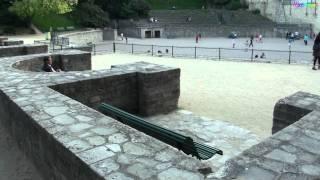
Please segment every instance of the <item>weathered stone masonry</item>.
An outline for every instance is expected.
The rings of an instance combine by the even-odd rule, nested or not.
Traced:
[[[298,92],[288,97],[281,100],[276,104],[274,112],[274,120],[273,131],[274,135],[260,143],[245,151],[237,157],[226,163],[227,169],[221,169],[220,178],[231,179],[235,178],[244,179],[253,179],[259,175],[259,179],[310,179],[314,180],[319,179],[320,175],[320,96],[315,95],[303,92]]]
[[[15,45],[11,46],[0,46],[0,57],[20,56],[22,55],[35,54],[47,53],[48,51],[48,46],[46,45]]]
[[[108,70],[92,71],[78,71],[58,73],[32,72],[12,68],[17,62],[30,61],[37,61],[47,54],[41,54],[0,59],[0,97],[1,121],[11,132],[21,147],[48,179],[75,179],[79,180],[98,179],[166,179],[170,177],[184,177],[192,179],[203,179],[203,175],[197,169],[207,166],[199,161],[188,156],[159,141],[120,123],[72,99],[49,88],[61,84],[71,84],[76,82],[85,83],[83,88],[99,79],[108,81],[108,77],[112,79],[122,77],[126,77],[119,82],[125,83],[131,78],[125,79],[135,74],[151,73],[143,79],[161,78],[165,71],[172,71],[172,77],[178,77],[180,71],[162,66],[144,63],[138,63],[123,67],[119,66]],[[139,83],[147,97],[154,101],[153,93],[145,93],[153,87],[143,83]],[[78,51],[69,51],[62,54],[72,56],[89,54]],[[160,88],[155,95],[159,95],[160,101],[162,97],[160,82],[156,88]],[[114,93],[117,98],[119,91],[115,88],[109,93]],[[182,161],[192,162],[193,166],[186,166]],[[178,94],[176,88],[164,88]],[[140,104],[147,105],[152,101],[147,101]],[[112,81],[112,86],[117,86],[117,83]],[[76,87],[76,93],[81,87]],[[58,57],[60,53],[52,55]],[[175,85],[179,85],[177,80]],[[151,76],[154,72],[155,77]]]

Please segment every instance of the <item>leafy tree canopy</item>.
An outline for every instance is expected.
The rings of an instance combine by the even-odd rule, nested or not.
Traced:
[[[52,13],[58,13],[56,14],[64,13],[70,11],[71,11],[71,5],[77,2],[74,0],[15,0],[10,8],[10,10],[16,14],[20,17],[25,18],[30,18],[37,15],[38,16],[46,15]]]

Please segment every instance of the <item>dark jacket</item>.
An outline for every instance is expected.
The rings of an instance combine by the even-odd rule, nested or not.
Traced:
[[[52,67],[50,65],[46,64],[44,66],[43,64],[42,70],[46,72],[53,72],[52,69]]]
[[[313,48],[313,56],[316,57],[320,57],[320,43],[314,43]]]

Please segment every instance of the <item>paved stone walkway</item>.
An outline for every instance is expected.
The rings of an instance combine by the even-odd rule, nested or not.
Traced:
[[[194,115],[192,112],[185,110],[180,109],[169,114],[163,115],[154,116],[146,119],[150,122],[161,126],[182,134],[188,136],[192,137],[195,141],[203,143],[217,148],[223,151],[223,156],[217,155],[210,159],[204,162],[213,168],[211,169],[216,169],[224,165],[226,161],[231,158],[236,156],[245,150],[256,144],[260,141],[259,137],[248,130],[239,127],[226,122],[215,120],[205,117],[201,117]]]

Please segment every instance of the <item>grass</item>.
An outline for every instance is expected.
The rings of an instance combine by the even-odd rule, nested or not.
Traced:
[[[147,0],[151,6],[151,9],[156,9],[154,10],[163,9],[171,9],[173,5],[174,7],[175,5],[176,9],[201,9],[201,8],[204,4],[203,0]]]
[[[33,18],[32,21],[34,25],[38,27],[41,31],[45,32],[49,32],[51,26],[54,29],[58,28],[56,27],[61,27],[76,26],[76,23],[73,21],[66,15],[50,14],[51,15],[43,16],[38,16]]]

